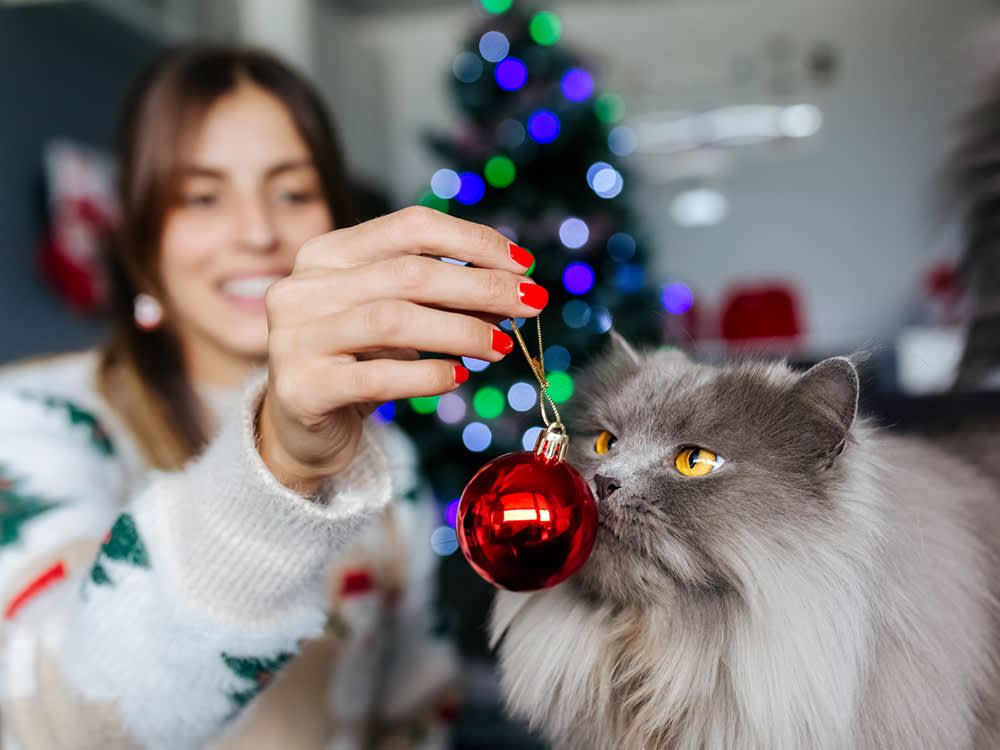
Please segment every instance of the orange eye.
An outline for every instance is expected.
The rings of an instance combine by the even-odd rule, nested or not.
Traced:
[[[690,477],[699,477],[707,475],[721,466],[724,462],[723,458],[707,450],[696,447],[683,449],[675,460],[675,466],[682,475]]]
[[[606,454],[610,449],[614,447],[617,441],[616,437],[605,429],[599,436],[594,446],[595,452],[601,455]]]

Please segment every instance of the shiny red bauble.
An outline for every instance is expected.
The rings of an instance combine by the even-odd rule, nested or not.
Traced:
[[[597,530],[597,507],[589,487],[577,471],[561,460],[546,457],[536,452],[521,452],[504,455],[490,462],[477,472],[462,493],[457,514],[457,535],[461,549],[478,574],[495,586],[514,591],[531,591],[553,586],[565,580],[582,566],[592,550]]]

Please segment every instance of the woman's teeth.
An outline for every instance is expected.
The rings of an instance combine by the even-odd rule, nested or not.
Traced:
[[[270,275],[229,281],[223,283],[222,288],[224,292],[233,296],[249,298],[259,298],[264,296],[269,286],[283,277],[280,276]]]

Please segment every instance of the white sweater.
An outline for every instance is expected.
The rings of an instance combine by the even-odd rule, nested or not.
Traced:
[[[316,499],[306,499],[277,483],[256,452],[253,425],[265,382],[261,376],[219,417],[222,427],[203,455],[174,473],[149,473],[133,439],[96,392],[94,352],[0,371],[0,656],[0,719],[4,750],[122,749],[331,750],[444,747],[455,704],[456,657],[433,612],[435,559],[428,542],[437,514],[417,477],[412,447],[396,428],[367,423],[359,454],[346,472],[330,480]]]

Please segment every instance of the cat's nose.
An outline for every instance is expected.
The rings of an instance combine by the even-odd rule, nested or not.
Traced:
[[[604,501],[614,492],[621,487],[620,482],[616,479],[607,477],[599,474],[595,474],[594,479],[598,492],[599,500]]]

